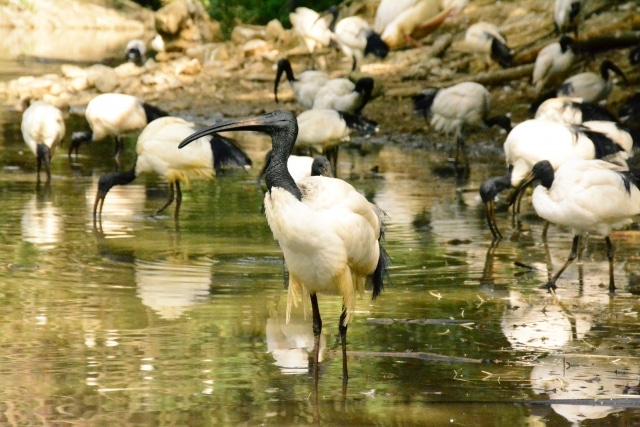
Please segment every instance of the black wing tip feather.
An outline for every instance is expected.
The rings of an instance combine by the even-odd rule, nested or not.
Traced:
[[[245,169],[252,166],[252,161],[249,156],[245,153],[235,140],[216,134],[211,134],[211,145],[213,153],[214,165],[214,169],[217,174],[221,173],[224,169],[235,168]]]
[[[375,299],[382,291],[384,287],[384,282],[386,277],[387,285],[392,286],[389,270],[391,263],[391,258],[381,244],[379,243],[380,254],[376,268],[372,276],[373,284],[372,299]]]

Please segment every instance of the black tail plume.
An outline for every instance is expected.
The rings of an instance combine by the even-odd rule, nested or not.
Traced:
[[[234,140],[213,133],[210,140],[213,156],[213,162],[216,175],[223,173],[224,169],[236,168],[245,169],[252,166],[252,160],[247,155]]]

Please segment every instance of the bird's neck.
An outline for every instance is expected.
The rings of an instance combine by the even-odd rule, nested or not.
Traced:
[[[302,193],[287,169],[287,161],[291,150],[286,147],[278,148],[274,147],[269,165],[266,172],[265,178],[268,190],[270,191],[274,187],[282,188],[290,193],[299,200],[302,200]]]

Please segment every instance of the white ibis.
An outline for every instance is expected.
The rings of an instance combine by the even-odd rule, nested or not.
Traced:
[[[331,166],[329,161],[325,156],[319,155],[314,157],[306,156],[290,155],[287,161],[287,167],[293,179],[297,182],[303,178],[310,176],[324,176],[331,177]],[[272,157],[272,152],[270,149],[265,156],[264,166],[258,177],[257,182],[260,183],[268,167]]]
[[[140,130],[156,119],[168,115],[168,113],[133,96],[124,94],[112,93],[105,93],[97,96],[90,101],[86,109],[85,116],[92,130],[90,131],[73,132],[68,154],[70,158],[73,151],[77,154],[80,144],[100,141],[110,136],[115,137],[116,147],[115,159],[118,160],[123,144],[121,139],[122,135]]]
[[[264,201],[265,211],[268,223],[283,252],[290,276],[288,290],[287,319],[294,303],[302,296],[310,296],[313,315],[314,351],[314,378],[316,385],[318,378],[318,357],[322,323],[317,298],[318,293],[336,294],[342,296],[343,308],[339,322],[343,359],[343,384],[347,383],[348,375],[346,352],[346,340],[347,326],[354,311],[356,293],[363,291],[366,277],[373,276],[373,297],[378,296],[382,290],[388,258],[380,243],[383,226],[377,211],[369,201],[349,184],[339,179],[320,176],[304,178],[296,183],[288,171],[287,161],[297,140],[298,122],[292,112],[276,111],[261,116],[229,120],[192,135],[181,143],[181,148],[193,141],[216,132],[231,131],[259,131],[269,134],[272,139],[272,158],[266,172],[267,191]]]
[[[392,49],[397,49],[409,44],[415,44],[415,40],[420,38],[434,30],[450,16],[461,11],[468,4],[468,0],[383,0],[379,3],[376,13],[373,29],[380,34],[383,41]]]
[[[369,135],[378,131],[378,124],[364,117],[330,109],[314,109],[305,111],[298,115],[297,120],[299,132],[297,133],[296,148],[312,148],[327,157],[331,165],[332,176],[337,176],[337,163],[339,146],[349,141],[352,132],[356,132],[362,135]]]
[[[355,83],[348,79],[344,78],[337,78],[329,80],[325,85],[320,88],[316,94],[313,104],[313,109],[332,109],[358,115],[360,114],[371,98],[375,83],[373,79],[369,77],[361,77]]]
[[[469,26],[465,34],[465,44],[473,51],[483,53],[498,63],[503,67],[507,67],[511,66],[513,59],[513,50],[509,48],[505,38],[496,25],[482,21]]]
[[[580,237],[583,233],[594,232],[605,237],[609,267],[609,292],[615,292],[613,267],[614,259],[614,248],[609,236],[612,230],[631,223],[633,216],[640,214],[640,177],[620,166],[602,160],[574,160],[564,163],[555,170],[549,161],[544,160],[536,163],[524,181],[525,186],[537,179],[541,181],[532,194],[532,204],[537,214],[551,223],[572,228],[574,235],[570,254],[564,265],[555,273],[546,286],[551,291],[556,290],[556,282],[562,273],[577,256]]]
[[[345,55],[352,60],[352,71],[359,70],[364,57],[371,54],[381,59],[386,58],[390,47],[381,39],[380,35],[369,26],[368,22],[358,16],[351,16],[342,19],[336,24],[333,37]]]
[[[199,129],[197,125],[177,117],[167,116],[156,120],[147,125],[138,138],[136,148],[137,159],[133,169],[128,171],[107,173],[100,178],[93,209],[94,220],[101,215],[103,203],[109,190],[115,185],[125,185],[130,183],[139,175],[146,172],[153,172],[166,178],[169,184],[169,196],[166,202],[155,214],[161,214],[173,201],[175,196],[176,203],[174,217],[178,220],[182,197],[180,182],[187,184],[191,178],[210,179],[228,167],[246,168],[251,166],[251,160],[233,140],[216,135],[199,140],[186,150],[178,150],[178,143]]]
[[[606,109],[597,104],[587,102],[583,102],[580,98],[562,97],[550,98],[539,104],[535,102],[530,106],[530,112],[535,113],[534,119],[542,119],[562,122],[568,124],[573,124],[578,125],[588,121],[594,120],[616,122],[615,116]]]
[[[337,7],[333,6],[327,10],[326,14],[321,14],[309,8],[303,7],[298,7],[288,15],[294,30],[302,39],[310,54],[314,57],[316,50],[329,46],[332,40],[332,33],[335,27],[338,15],[338,11]],[[324,17],[328,14],[332,15],[329,21]]]
[[[488,178],[480,187],[480,194],[485,206],[488,225],[495,239],[502,237],[497,225],[495,214],[495,198],[501,191],[511,188],[516,188],[516,193],[512,199],[516,212],[519,204],[518,196],[522,195],[522,182],[535,163],[542,160],[547,160],[556,168],[569,160],[578,159],[605,159],[621,165],[626,165],[626,160],[632,155],[633,145],[632,139],[627,136],[615,141],[608,135],[590,129],[584,126],[570,125],[554,121],[533,119],[525,121],[514,127],[505,140],[504,149],[507,167],[507,172],[504,176]],[[609,126],[610,135],[615,135],[615,122],[605,126]]]
[[[135,39],[128,42],[125,49],[125,61],[134,63],[137,65],[141,65],[144,61],[145,56],[147,48],[145,42],[139,39]]]
[[[474,82],[464,82],[444,89],[432,88],[425,89],[418,95],[413,98],[414,106],[414,112],[424,114],[425,118],[430,115],[430,124],[437,131],[456,135],[456,146],[455,165],[459,163],[461,155],[465,160],[465,165],[469,165],[464,146],[464,136],[463,132],[466,128],[499,126],[508,132],[512,129],[510,119],[506,116],[490,116],[491,104],[490,92],[482,85]]]
[[[572,48],[574,41],[570,36],[563,35],[558,42],[551,43],[540,50],[535,61],[532,77],[532,83],[539,95],[549,80],[554,79],[566,73],[573,64],[575,58],[575,54]]]
[[[609,96],[613,87],[613,82],[610,77],[610,71],[614,72],[620,76],[626,84],[627,80],[622,70],[609,60],[604,60],[601,65],[599,74],[591,72],[585,72],[574,75],[564,80],[562,84],[557,87],[556,92],[557,96],[569,96],[582,98],[584,102],[590,102],[595,103],[606,100]]]
[[[554,7],[554,24],[557,32],[561,33],[573,32],[576,37],[578,33],[578,27],[580,20],[581,6],[582,0],[555,0]]]
[[[40,182],[40,172],[43,164],[47,178],[45,182],[50,182],[51,176],[50,166],[51,160],[58,145],[60,145],[65,135],[65,125],[62,111],[46,101],[35,101],[25,110],[22,117],[21,128],[23,138],[25,143],[37,158],[37,181]]]
[[[307,108],[312,108],[317,91],[329,80],[328,74],[322,71],[310,70],[304,71],[295,77],[289,59],[280,59],[277,64],[276,78],[274,84],[274,95],[276,103],[278,103],[278,86],[283,73],[285,74],[289,85],[298,103]]]

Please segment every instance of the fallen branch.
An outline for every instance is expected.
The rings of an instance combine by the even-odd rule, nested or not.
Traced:
[[[346,356],[357,357],[379,357],[402,358],[409,358],[432,361],[438,362],[453,363],[487,364],[502,364],[502,362],[498,360],[494,360],[470,358],[453,356],[446,356],[432,353],[420,352],[380,352],[358,351],[348,351]],[[332,350],[327,352],[333,356],[341,355],[341,351]]]

